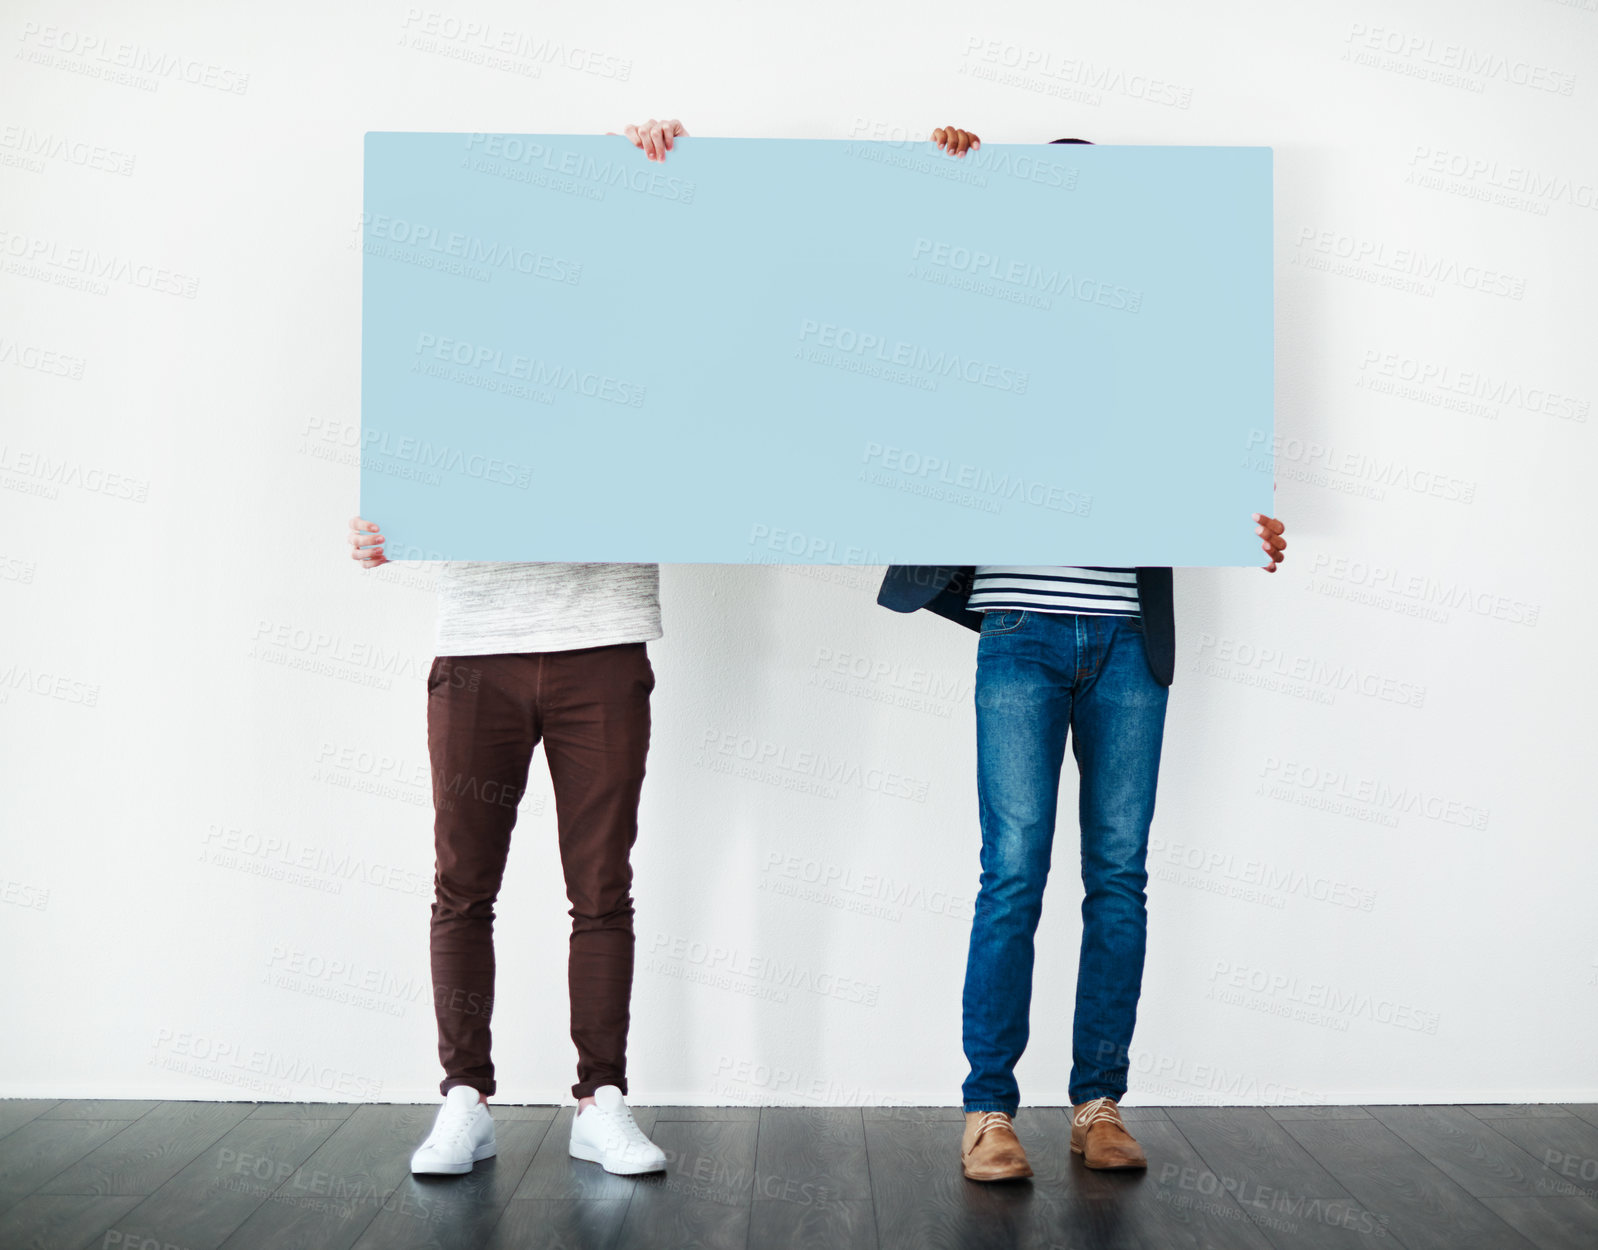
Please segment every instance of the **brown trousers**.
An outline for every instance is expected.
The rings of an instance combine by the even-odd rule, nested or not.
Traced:
[[[644,642],[567,651],[435,658],[428,679],[428,736],[435,808],[436,873],[430,932],[431,966],[443,1078],[440,1093],[463,1083],[491,1096],[497,1089],[490,1049],[495,970],[493,938],[494,909],[534,748],[542,739],[555,796],[559,845],[572,921],[568,963],[571,1036],[578,1052],[576,1098],[610,1083],[627,1092],[625,1057],[634,956],[630,858],[650,732],[650,697],[655,679]]]

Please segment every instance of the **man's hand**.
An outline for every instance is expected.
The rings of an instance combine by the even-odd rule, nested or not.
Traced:
[[[1281,561],[1285,559],[1286,542],[1282,535],[1285,527],[1281,521],[1257,513],[1252,516],[1256,524],[1256,533],[1263,539],[1262,548],[1270,558],[1271,563],[1263,567],[1266,572],[1274,572]]]
[[[944,150],[955,156],[963,157],[967,149],[980,149],[980,141],[977,135],[971,132],[950,127],[935,129],[931,135],[931,140]]]
[[[688,132],[677,119],[661,121],[651,119],[645,123],[638,125],[628,125],[625,129],[625,136],[644,151],[648,159],[663,161],[667,150],[672,149],[675,136],[688,137]],[[618,132],[606,132],[613,135]]]
[[[364,568],[372,568],[389,562],[382,547],[384,540],[376,524],[355,516],[350,522],[349,542],[352,547],[351,557],[361,563]]]

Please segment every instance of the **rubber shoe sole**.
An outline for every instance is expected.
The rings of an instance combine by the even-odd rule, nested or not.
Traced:
[[[570,1157],[599,1164],[608,1172],[619,1175],[637,1175],[666,1170],[663,1165],[658,1166],[649,1164],[625,1165],[613,1167],[605,1163],[601,1153],[595,1148],[579,1143],[570,1143],[569,1148]]]
[[[471,1172],[476,1162],[494,1156],[497,1151],[497,1143],[491,1142],[478,1147],[474,1150],[471,1162],[453,1165],[445,1164],[418,1169],[413,1165],[411,1170],[413,1175],[456,1175]]]
[[[1033,1171],[1028,1164],[1023,1170],[1000,1171],[987,1173],[973,1172],[963,1162],[962,1167],[963,1175],[968,1179],[976,1181],[989,1183],[998,1181],[1017,1180],[1033,1177]]]

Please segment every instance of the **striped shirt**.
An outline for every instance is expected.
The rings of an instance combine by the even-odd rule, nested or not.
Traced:
[[[973,587],[966,606],[973,611],[1001,609],[1138,617],[1140,610],[1135,568],[1091,566],[976,566]]]

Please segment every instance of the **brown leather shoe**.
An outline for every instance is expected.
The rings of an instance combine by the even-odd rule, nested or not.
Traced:
[[[995,1181],[1026,1178],[1033,1175],[1024,1150],[1015,1134],[1010,1117],[1004,1112],[967,1112],[961,1152],[963,1170],[966,1177],[978,1181]]]
[[[1070,1145],[1071,1151],[1082,1155],[1086,1167],[1098,1169],[1146,1168],[1147,1160],[1142,1148],[1127,1130],[1115,1100],[1106,1096],[1073,1106]]]

